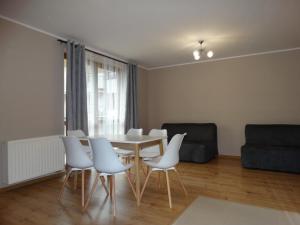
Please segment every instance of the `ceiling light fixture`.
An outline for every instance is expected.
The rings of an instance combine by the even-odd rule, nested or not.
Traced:
[[[203,47],[204,40],[200,40],[199,42],[200,46],[200,48],[193,51],[193,55],[195,60],[199,60],[203,54],[204,51],[205,53],[205,47]],[[211,50],[209,50],[206,54],[208,58],[212,58],[214,54],[215,53]]]

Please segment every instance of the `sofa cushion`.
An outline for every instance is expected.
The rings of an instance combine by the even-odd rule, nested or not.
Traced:
[[[299,146],[300,148],[300,125],[281,125],[277,124],[271,125],[258,125],[252,124],[250,125],[246,125],[245,133],[246,137],[246,144],[255,145],[280,146]]]
[[[241,151],[242,151],[241,158],[243,166],[247,168],[257,168],[262,169],[282,171],[300,173],[300,162],[299,164],[300,156],[300,148],[296,147],[276,146],[251,145],[243,145]]]
[[[179,153],[181,162],[182,161],[191,162],[204,163],[208,161],[212,158],[213,158],[215,154],[211,151],[207,150],[205,145],[196,143],[183,143],[182,146],[183,151],[182,149]]]

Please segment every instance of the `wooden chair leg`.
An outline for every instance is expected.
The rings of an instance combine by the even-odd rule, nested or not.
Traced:
[[[60,202],[63,194],[64,188],[72,171],[70,168],[69,171],[67,173],[65,179],[64,177],[63,185],[60,192],[59,196],[59,200]]]
[[[172,208],[172,201],[171,196],[170,185],[168,173],[168,170],[165,170],[166,175],[167,187],[168,192],[169,204],[170,208]]]
[[[110,175],[109,176],[109,181],[110,195],[111,200],[112,199],[113,185],[113,178],[112,177],[114,176]]]
[[[100,180],[107,194],[108,196],[109,194],[109,192],[106,186],[105,182],[105,178],[103,176],[99,176],[99,180]]]
[[[135,189],[134,188],[130,178],[130,174],[126,172],[126,174],[127,178],[132,190],[135,197],[136,198],[137,198]]]
[[[113,175],[112,178],[112,197],[113,211],[113,215],[115,218],[116,214],[116,198],[115,183],[115,175]]]
[[[140,199],[141,201],[144,192],[147,184],[150,176],[152,172],[152,169],[150,169],[145,181],[145,182],[140,195]]]
[[[81,193],[82,191],[81,195],[82,193],[81,200],[82,208],[84,208],[85,202],[85,198],[84,187],[85,189],[84,184],[85,183],[84,180],[85,182],[84,177],[85,172],[86,171],[82,170],[82,179],[81,177],[82,181]]]
[[[74,173],[74,190],[78,189],[77,188],[77,183],[78,173],[76,170]]]
[[[179,181],[180,185],[181,185],[184,192],[186,196],[188,195],[187,191],[182,181],[179,173],[176,168],[174,170]]]
[[[161,187],[161,177],[160,179],[161,175],[160,177],[161,173],[162,172],[158,171],[158,189],[162,188]]]
[[[130,155],[129,157],[128,155],[126,164],[130,164]],[[129,176],[131,176],[131,168],[129,168],[128,171]]]
[[[95,177],[91,192],[90,193],[89,195],[83,211],[85,211],[88,206],[92,196],[95,191],[97,186],[98,180],[99,175],[97,171],[96,176],[97,177]]]

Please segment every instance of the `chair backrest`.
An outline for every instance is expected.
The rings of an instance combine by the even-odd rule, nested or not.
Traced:
[[[107,139],[103,138],[91,138],[89,139],[93,153],[93,160],[95,169],[103,173],[115,173],[119,172],[124,171],[124,166],[120,161],[118,158],[117,154],[115,153],[111,144]]]
[[[148,135],[152,137],[162,137],[163,139],[163,143],[164,151],[167,147],[167,138],[168,138],[167,134],[167,130],[165,129],[151,129]]]
[[[83,149],[81,144],[77,137],[71,136],[63,136],[62,139],[65,147],[66,155],[66,161],[68,166],[75,168],[87,168],[92,166],[94,164]]]
[[[132,128],[128,130],[127,135],[134,136],[139,136],[143,135],[143,129],[142,128],[138,129],[137,129]]]
[[[67,134],[68,136],[72,136],[80,138],[82,137],[86,137],[85,133],[81,130],[67,130]]]
[[[179,161],[179,152],[183,139],[186,134],[186,133],[182,134],[177,134],[173,136],[168,145],[164,154],[161,159],[157,165],[157,167],[162,168],[169,168],[175,166]]]

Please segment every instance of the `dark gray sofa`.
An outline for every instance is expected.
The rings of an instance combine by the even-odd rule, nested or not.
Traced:
[[[180,151],[179,150],[180,161],[191,162],[204,163],[208,161],[218,155],[217,136],[217,126],[213,123],[166,123],[162,125],[162,129],[166,129],[168,133],[168,141],[170,141],[172,137],[176,134],[181,133],[179,134],[186,133],[188,134],[184,138]]]
[[[281,125],[277,124],[271,125],[257,125],[254,124],[250,125],[246,125],[245,130],[246,141],[245,145],[241,147],[241,157],[242,165],[246,168],[262,169],[280,171],[299,173],[300,171],[300,125]]]

